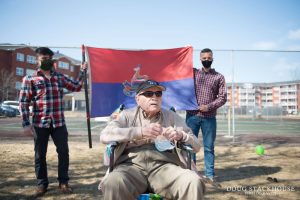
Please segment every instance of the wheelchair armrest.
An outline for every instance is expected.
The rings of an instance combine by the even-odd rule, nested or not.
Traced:
[[[110,147],[115,148],[118,144],[118,142],[113,142],[109,144]]]
[[[112,172],[114,167],[114,153],[115,149],[118,145],[118,143],[117,142],[113,142],[109,144],[106,147],[106,153],[109,157],[109,172]]]
[[[191,152],[193,152],[193,150],[191,146],[191,145],[186,144],[181,142],[178,142],[177,145],[178,148]]]
[[[191,165],[192,159],[193,150],[191,146],[191,145],[186,144],[182,142],[177,142],[177,148],[179,148],[187,152],[187,158],[188,156],[187,164],[187,168],[190,169],[191,169]]]

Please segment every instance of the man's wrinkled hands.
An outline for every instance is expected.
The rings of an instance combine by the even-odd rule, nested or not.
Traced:
[[[156,123],[152,123],[147,126],[143,127],[142,128],[142,137],[146,139],[154,139],[158,136],[162,134],[163,130],[162,126],[160,124]]]
[[[169,140],[172,141],[178,141],[182,140],[183,136],[183,133],[179,131],[178,131],[173,127],[167,127],[169,128],[165,128],[162,134],[165,137]]]

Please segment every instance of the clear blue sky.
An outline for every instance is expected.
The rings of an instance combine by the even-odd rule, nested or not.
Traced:
[[[96,47],[144,49],[170,48],[191,45],[196,49],[208,47],[212,49],[256,49],[279,50],[300,50],[300,0],[200,0],[127,0],[111,1],[97,0],[53,0],[49,1],[27,0],[0,0],[0,43],[5,43],[56,46],[79,46],[83,44]],[[259,82],[286,81],[300,78],[300,53],[260,53],[236,52],[234,55],[235,81],[246,82]],[[219,52],[214,53],[215,60],[213,66],[226,77],[228,83],[232,80],[232,68],[230,52]],[[62,53],[81,60],[80,49],[58,49]],[[194,66],[199,68],[199,52],[194,52]]]

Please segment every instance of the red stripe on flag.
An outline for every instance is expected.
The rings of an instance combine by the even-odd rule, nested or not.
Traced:
[[[87,47],[91,73],[92,82],[111,83],[121,83],[126,80],[130,81],[135,72],[133,71],[139,64],[141,68],[140,73],[142,75],[148,75],[150,78],[160,82],[179,80],[193,77],[193,73],[192,69],[193,65],[192,59],[193,53],[193,48],[189,47],[159,50],[145,50],[137,51],[121,50]]]

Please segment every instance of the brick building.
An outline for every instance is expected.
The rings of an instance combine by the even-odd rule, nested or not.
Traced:
[[[35,52],[35,48],[30,47],[25,45],[0,44],[0,79],[1,83],[0,88],[0,101],[7,100],[17,100],[19,92],[21,86],[22,78],[26,75],[33,74],[37,68]],[[72,79],[76,79],[78,76],[80,68],[80,61],[76,60],[56,51],[53,57],[56,61],[55,67],[57,71],[64,74]]]
[[[234,100],[236,108],[250,108],[248,109],[259,108],[257,109],[265,108],[263,109],[269,108],[269,110],[277,108],[281,108],[284,113],[289,114],[295,114],[300,113],[300,80],[295,81],[278,82],[268,83],[235,83],[234,90]],[[232,95],[231,82],[227,86],[227,90],[228,100],[225,106],[230,107],[232,106],[233,97]]]

